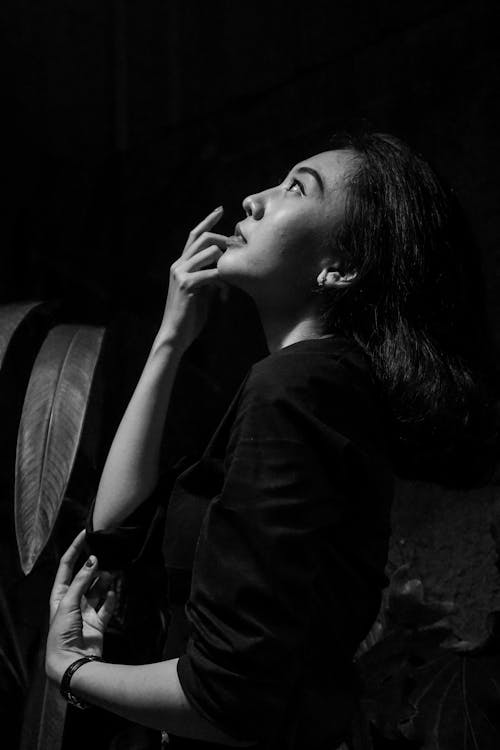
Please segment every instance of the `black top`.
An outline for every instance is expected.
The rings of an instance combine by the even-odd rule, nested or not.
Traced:
[[[300,341],[273,353],[252,367],[202,458],[178,476],[170,494],[160,487],[121,527],[110,532],[92,532],[90,515],[87,540],[103,566],[117,567],[140,557],[158,503],[168,503],[163,555],[171,577],[192,568],[191,588],[185,609],[190,635],[179,653],[178,674],[184,693],[198,712],[216,726],[238,739],[258,741],[261,748],[333,749],[346,733],[356,696],[351,657],[375,619],[386,580],[384,576],[389,530],[389,513],[393,487],[382,402],[365,357],[355,343],[336,337]]]

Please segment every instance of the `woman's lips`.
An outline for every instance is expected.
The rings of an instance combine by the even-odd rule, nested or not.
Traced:
[[[234,232],[234,236],[238,238],[243,242],[246,243],[246,239],[241,229],[240,223],[235,224]]]
[[[240,246],[246,244],[245,240],[240,236],[236,235],[232,235],[227,238],[228,246]]]

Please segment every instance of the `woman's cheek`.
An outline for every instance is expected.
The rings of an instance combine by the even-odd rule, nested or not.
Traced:
[[[238,266],[240,266],[240,272],[241,270],[241,260],[239,263],[237,256],[235,260],[235,248],[229,247],[219,259],[217,263],[217,267],[220,277],[228,281],[231,281],[231,276],[238,271]]]
[[[233,283],[239,285],[244,284],[245,279],[250,279],[260,275],[265,271],[265,264],[264,259],[257,256],[246,245],[229,247],[221,257],[216,265],[221,279],[229,283]]]

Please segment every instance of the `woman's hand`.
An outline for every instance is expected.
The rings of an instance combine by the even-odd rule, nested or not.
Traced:
[[[215,287],[220,286],[217,268],[207,268],[217,263],[228,243],[228,237],[209,231],[222,217],[223,210],[221,206],[212,212],[198,225],[190,233],[181,256],[171,266],[168,294],[163,319],[158,336],[163,340],[173,341],[184,350],[188,347],[199,334],[206,321],[210,303]]]
[[[46,657],[46,672],[49,677],[59,683],[65,670],[70,664],[81,656],[94,655],[101,656],[104,633],[111,618],[114,607],[114,591],[108,590],[105,594],[104,601],[99,608],[104,592],[102,588],[103,578],[105,589],[111,582],[111,576],[99,572],[96,557],[90,557],[72,580],[74,566],[83,549],[85,534],[83,530],[75,539],[61,559],[50,597],[50,626],[47,640]],[[97,583],[102,583],[99,593]]]

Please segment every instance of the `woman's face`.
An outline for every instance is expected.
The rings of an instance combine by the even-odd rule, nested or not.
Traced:
[[[353,158],[350,152],[341,150],[320,153],[297,164],[281,184],[247,197],[242,203],[247,217],[236,226],[235,236],[217,264],[220,278],[246,291],[258,302],[280,306],[297,306],[310,298],[320,272],[336,263],[331,241],[332,233],[337,224],[343,220],[345,208],[345,177]]]

